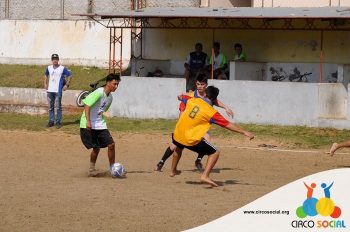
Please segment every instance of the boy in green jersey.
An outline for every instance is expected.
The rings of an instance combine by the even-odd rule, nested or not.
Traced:
[[[85,105],[84,107],[84,111],[81,117],[80,124],[80,133],[81,139],[84,145],[88,149],[92,149],[90,157],[90,161],[89,176],[94,176],[99,175],[95,168],[96,161],[100,150],[100,148],[108,147],[108,153],[109,163],[111,167],[115,162],[115,144],[113,139],[108,129],[103,113],[108,110],[112,102],[113,98],[111,92],[113,92],[117,89],[119,84],[121,80],[119,75],[113,74],[109,74],[106,78],[106,85],[97,89],[88,95],[83,101]]]

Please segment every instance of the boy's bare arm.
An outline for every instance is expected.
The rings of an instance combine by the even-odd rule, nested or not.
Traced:
[[[242,134],[250,139],[250,140],[254,138],[255,136],[254,134],[243,129],[234,123],[232,123],[230,122],[225,128],[232,131],[237,132],[241,134]]]
[[[214,101],[214,105],[215,105],[221,108],[225,109],[226,112],[228,116],[230,116],[232,119],[234,115],[233,111],[219,100],[218,99],[215,103]]]

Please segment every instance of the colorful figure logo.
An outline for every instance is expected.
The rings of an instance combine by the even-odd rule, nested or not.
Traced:
[[[340,217],[341,213],[341,209],[337,206],[336,207],[334,203],[330,196],[330,189],[333,185],[333,181],[328,187],[326,183],[322,183],[321,186],[323,188],[325,197],[318,199],[313,197],[313,191],[316,187],[316,183],[312,183],[309,187],[304,181],[304,184],[307,189],[307,199],[304,201],[302,206],[298,207],[296,211],[296,215],[300,218],[304,218],[308,216],[315,216],[319,214],[319,215],[326,216],[331,216],[332,218],[336,218]]]

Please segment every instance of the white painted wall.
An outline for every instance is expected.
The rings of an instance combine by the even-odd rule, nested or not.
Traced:
[[[340,83],[329,84],[278,82],[209,80],[209,84],[214,85],[220,89],[219,99],[232,108],[235,113],[234,121],[241,123],[269,124],[280,125],[295,125],[317,127],[331,127],[341,129],[350,129],[350,96],[348,90]],[[133,118],[159,118],[174,119],[178,117],[178,103],[177,96],[185,91],[185,79],[166,78],[123,77],[118,89],[113,95],[114,99],[110,111],[110,116]],[[42,89],[0,88],[0,104],[47,105],[46,91]],[[65,91],[63,97],[63,106],[70,106],[75,104],[75,100],[80,91]],[[221,113],[226,116],[220,108]]]
[[[112,116],[135,118],[165,118],[172,119],[177,118],[179,113],[178,109],[179,103],[177,99],[177,96],[185,91],[185,79],[169,78],[156,78],[134,77],[123,77],[122,81],[114,95],[114,100],[111,107],[110,114]]]
[[[267,73],[267,80],[272,80],[272,76],[276,74],[272,74],[271,69],[272,68],[276,70],[282,70],[281,74],[285,76],[287,76],[288,77],[282,81],[289,81],[289,76],[293,74],[294,74],[294,70],[295,68],[299,71],[301,75],[307,73],[311,73],[313,74],[307,76],[307,82],[318,83],[320,82],[320,64],[318,63],[280,63],[274,62],[276,63],[267,63],[266,69]],[[338,65],[336,64],[324,63],[323,66],[323,78],[322,82],[341,82],[341,80],[337,81],[337,77]]]
[[[0,104],[4,104],[27,105],[33,105],[42,106],[48,104],[47,97],[47,93],[45,89],[29,88],[18,88],[4,87],[0,87]],[[76,106],[76,99],[81,91],[77,90],[68,90],[63,92],[62,105],[67,106]]]
[[[245,80],[262,81],[267,79],[267,74],[266,63],[260,62],[237,62],[231,61],[229,64],[230,78],[228,79],[233,80]]]
[[[57,53],[60,55],[61,63],[68,65],[70,64],[103,67],[108,67],[109,43],[109,30],[94,21],[48,20],[0,20],[0,39],[2,46],[0,46],[0,63],[17,64],[46,64],[50,61],[51,53]],[[124,28],[123,35],[123,67],[125,68],[129,65],[130,51],[130,45],[131,35],[130,30]],[[116,51],[118,57],[120,54],[120,46],[117,44]],[[117,29],[117,37],[121,34]]]

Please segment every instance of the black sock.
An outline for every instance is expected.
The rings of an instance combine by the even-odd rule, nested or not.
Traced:
[[[165,152],[163,156],[160,161],[160,163],[164,163],[173,153],[173,151],[169,148],[171,147],[168,147]]]
[[[201,162],[201,161],[204,156],[203,154],[198,154],[196,161],[197,162]]]

